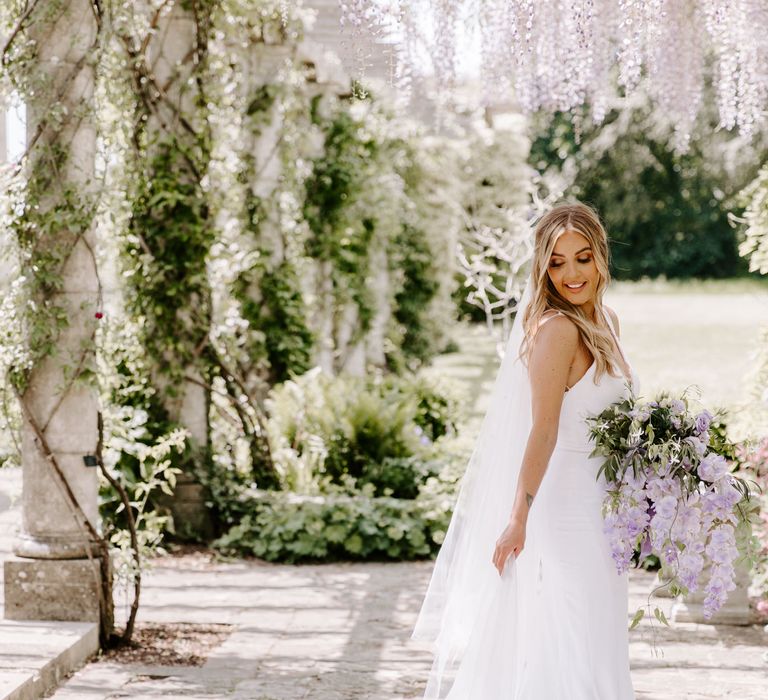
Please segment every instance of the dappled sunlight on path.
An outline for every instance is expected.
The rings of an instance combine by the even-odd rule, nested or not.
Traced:
[[[205,666],[197,669],[109,666],[116,669],[114,695],[82,694],[90,674],[99,673],[99,683],[104,683],[104,664],[91,664],[73,678],[81,695],[68,694],[66,687],[53,696],[58,700],[77,697],[85,700],[118,697],[142,698],[157,697],[228,697],[253,700],[291,700],[301,698],[325,700],[420,698],[432,658],[425,647],[408,639],[432,568],[432,562],[345,564],[294,566],[265,564],[253,561],[213,563],[203,553],[161,560],[146,579],[145,602],[138,619],[148,621],[227,622],[238,625],[236,632],[211,654]],[[763,658],[767,637],[759,626],[743,628],[678,623],[669,629],[645,621],[631,633],[631,663],[638,700],[718,699],[730,697],[748,700],[763,698],[768,676],[768,665]],[[630,611],[644,603],[655,575],[639,570],[631,574]],[[652,599],[669,614],[670,599]],[[654,630],[658,655],[651,649]]]

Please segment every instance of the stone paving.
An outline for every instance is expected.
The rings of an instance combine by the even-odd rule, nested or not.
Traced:
[[[204,667],[178,669],[99,662],[88,665],[52,696],[57,700],[105,700],[113,698],[235,698],[239,700],[289,700],[305,698],[324,700],[420,698],[430,661],[429,652],[408,638],[431,568],[430,562],[292,567],[251,562],[207,563],[204,555],[187,556],[160,561],[148,578],[140,620],[152,621],[225,622],[237,625],[237,631],[212,653]],[[658,653],[653,653],[650,623],[643,623],[631,633],[631,666],[638,700],[765,699],[768,695],[768,636],[759,625],[746,628],[685,624],[668,629],[654,625]],[[642,603],[655,577],[643,571],[631,576],[631,609]],[[659,603],[668,614],[672,601],[660,598]]]

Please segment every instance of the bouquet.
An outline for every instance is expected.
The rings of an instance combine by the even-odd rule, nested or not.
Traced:
[[[665,393],[650,402],[640,402],[634,397],[613,404],[600,414],[587,419],[595,446],[592,455],[606,458],[597,475],[604,474],[607,486],[603,509],[604,528],[618,572],[625,572],[635,556],[639,566],[647,556],[656,555],[672,575],[669,582],[674,592],[686,594],[697,589],[705,564],[710,563],[710,573],[705,585],[704,615],[707,620],[724,604],[729,591],[734,590],[734,564],[740,555],[736,537],[751,533],[749,513],[753,509],[749,483],[733,473],[737,458],[737,447],[726,438],[724,423],[705,410],[695,413],[689,407],[686,395],[676,399]],[[639,623],[645,613],[641,607],[633,618],[630,629]],[[662,611],[657,607],[653,613],[661,623],[668,624]]]

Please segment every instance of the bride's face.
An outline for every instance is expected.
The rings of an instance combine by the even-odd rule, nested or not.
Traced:
[[[569,230],[561,234],[557,240],[548,264],[548,276],[559,294],[566,300],[575,305],[581,305],[585,303],[594,301],[599,280],[599,274],[592,249],[588,241],[582,234]]]

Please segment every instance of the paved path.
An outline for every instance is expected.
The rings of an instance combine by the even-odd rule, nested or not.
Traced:
[[[89,664],[52,696],[56,700],[103,700],[115,698],[235,698],[239,700],[292,700],[302,698],[317,700],[389,700],[420,697],[430,662],[429,652],[408,639],[431,569],[431,563],[366,564],[293,567],[250,562],[209,564],[205,555],[189,555],[160,562],[147,578],[141,621],[229,622],[237,625],[237,631],[215,650],[202,668],[129,667],[103,662]],[[638,700],[765,699],[768,695],[768,635],[758,626],[743,628],[679,623],[670,630],[654,626],[659,655],[652,650],[650,624],[643,623],[631,633],[631,667]],[[654,578],[645,572],[634,572],[631,581],[631,609],[642,604]],[[660,605],[669,614],[670,600],[660,599]]]

